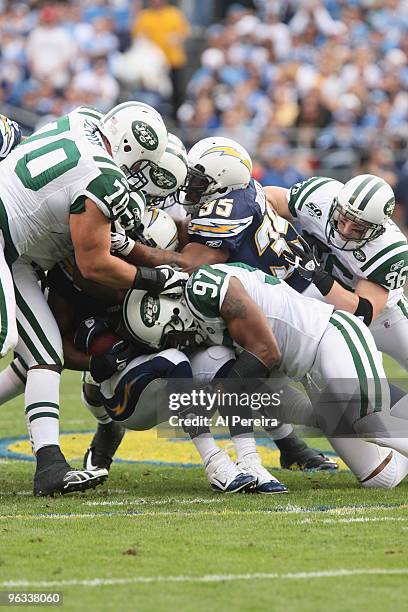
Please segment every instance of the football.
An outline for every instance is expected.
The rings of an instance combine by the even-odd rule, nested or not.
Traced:
[[[92,342],[90,346],[90,354],[93,356],[100,356],[104,354],[111,346],[121,339],[117,334],[111,331],[107,331],[107,332],[100,335],[95,338]]]

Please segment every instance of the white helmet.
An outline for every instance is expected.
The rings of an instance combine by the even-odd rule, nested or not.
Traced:
[[[222,137],[209,137],[201,140],[192,147],[188,155],[189,169],[186,184],[179,190],[185,193],[185,198],[182,203],[187,207],[207,202],[225,195],[234,190],[246,188],[250,182],[252,170],[252,162],[247,150],[234,140]]]
[[[131,101],[117,105],[102,117],[99,129],[109,142],[112,149],[112,156],[116,164],[124,171],[132,186],[136,189],[140,189],[146,181],[145,177],[141,171],[151,165],[155,165],[163,154],[167,145],[168,137],[167,130],[161,116],[153,107],[135,101]]]
[[[375,239],[384,233],[388,222],[393,212],[395,204],[395,198],[393,190],[387,182],[378,176],[367,174],[357,176],[345,183],[333,201],[326,226],[326,237],[329,243],[336,248],[343,250],[355,250],[363,247],[366,243]],[[347,235],[341,232],[338,225],[343,218],[356,224],[353,235]]]
[[[149,167],[144,173],[148,182],[143,189],[146,193],[147,199],[150,204],[155,204],[172,194],[184,184],[187,176],[188,165],[187,152],[183,143],[176,135],[169,133],[167,146],[156,167]]]
[[[143,237],[142,241],[149,246],[166,250],[174,251],[179,247],[177,226],[171,216],[163,210],[156,208],[148,208],[145,213],[142,220],[143,229],[142,232]]]
[[[153,349],[176,348],[196,345],[198,341],[202,341],[202,337],[200,336],[193,316],[187,307],[183,297],[171,297],[164,295],[154,296],[145,291],[139,290],[131,290],[126,294],[122,312],[125,325],[130,335],[139,343]]]

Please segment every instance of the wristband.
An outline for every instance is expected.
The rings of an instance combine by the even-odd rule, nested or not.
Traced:
[[[136,274],[133,283],[133,289],[139,289],[149,291],[155,294],[159,293],[163,290],[166,280],[164,274],[159,270],[154,268],[150,268],[143,266],[138,266]]]

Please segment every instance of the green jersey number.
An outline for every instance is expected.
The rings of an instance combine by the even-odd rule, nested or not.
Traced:
[[[81,155],[74,141],[66,138],[60,139],[39,147],[25,155],[16,163],[15,172],[25,187],[33,191],[37,191],[45,186],[58,177],[77,166]],[[56,128],[35,134],[26,140],[27,143],[64,133],[70,129],[69,119],[67,116],[59,119],[56,123]]]

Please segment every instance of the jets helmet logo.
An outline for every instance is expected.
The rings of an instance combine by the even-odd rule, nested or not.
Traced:
[[[162,189],[172,189],[176,188],[177,184],[177,179],[172,173],[165,169],[160,167],[156,167],[151,169],[150,174],[150,178],[154,184],[158,187]]]
[[[228,146],[214,146],[206,151],[201,157],[204,157],[212,153],[220,153],[221,156],[225,155],[229,156],[234,157],[240,160],[240,162],[244,164],[251,173],[252,169],[252,166],[251,162],[248,158],[244,157],[242,153],[236,149],[232,147]]]
[[[145,294],[145,295],[141,301],[140,308],[140,312],[141,318],[143,322],[146,327],[153,327],[159,317],[160,313],[160,303],[158,298],[149,294]]]
[[[134,121],[132,124],[132,130],[135,137],[138,143],[143,147],[149,150],[149,151],[153,151],[157,149],[159,144],[158,137],[154,129],[144,122],[140,121]]]

